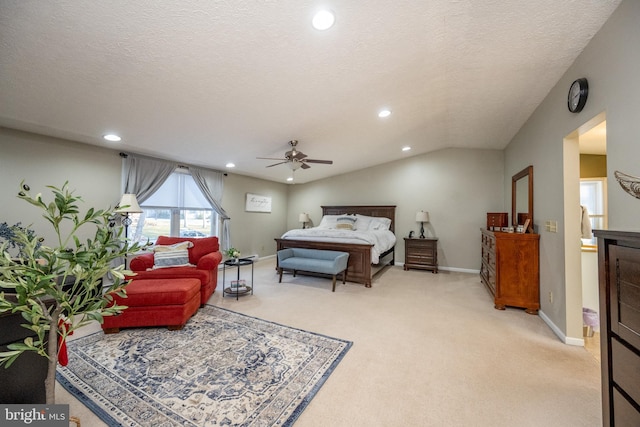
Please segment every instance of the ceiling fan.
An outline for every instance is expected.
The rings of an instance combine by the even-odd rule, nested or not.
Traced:
[[[292,140],[288,142],[292,149],[286,152],[283,158],[269,158],[259,157],[256,159],[279,160],[281,161],[267,166],[265,167],[271,167],[282,164],[287,164],[294,171],[300,168],[305,169],[311,168],[307,163],[333,164],[333,160],[320,160],[307,158],[307,155],[296,149],[298,142],[297,140]]]

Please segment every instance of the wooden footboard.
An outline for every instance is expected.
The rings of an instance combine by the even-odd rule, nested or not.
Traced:
[[[283,239],[277,238],[275,240],[277,244],[277,250],[288,248],[300,248],[341,251],[349,253],[347,276],[347,281],[364,284],[367,287],[371,287],[372,276],[382,268],[374,268],[378,266],[382,267],[388,264],[393,265],[394,259],[392,249],[380,258],[381,263],[374,266],[371,263],[371,249],[374,245],[362,244],[355,244],[324,242]]]

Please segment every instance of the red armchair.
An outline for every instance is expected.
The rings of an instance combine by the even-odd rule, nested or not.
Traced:
[[[219,242],[217,237],[196,238],[159,236],[155,245],[171,245],[189,240],[194,246],[188,249],[189,262],[193,266],[180,266],[154,269],[154,253],[145,253],[132,258],[129,269],[137,274],[129,278],[136,280],[146,279],[198,278],[201,283],[201,295],[200,302],[203,307],[217,287],[218,266],[222,259],[222,255],[219,249]]]

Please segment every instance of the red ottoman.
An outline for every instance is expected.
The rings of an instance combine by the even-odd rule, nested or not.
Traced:
[[[180,330],[192,315],[196,313],[200,305],[200,291],[201,283],[199,279],[193,278],[184,278],[180,279],[143,279],[131,281],[126,287],[127,299],[114,295],[115,302],[120,305],[128,306],[121,314],[113,316],[104,316],[102,328],[106,334],[119,332],[120,328],[131,327],[158,326],[168,326],[169,330]]]

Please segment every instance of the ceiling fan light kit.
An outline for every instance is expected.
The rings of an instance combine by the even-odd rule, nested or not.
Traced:
[[[311,168],[308,163],[329,164],[333,164],[333,160],[327,160],[309,159],[307,155],[296,149],[298,142],[297,140],[292,140],[288,142],[292,149],[286,152],[283,158],[272,158],[258,157],[258,159],[275,160],[280,161],[265,167],[271,167],[282,164],[286,164],[293,171],[294,171],[300,168],[305,169]]]

